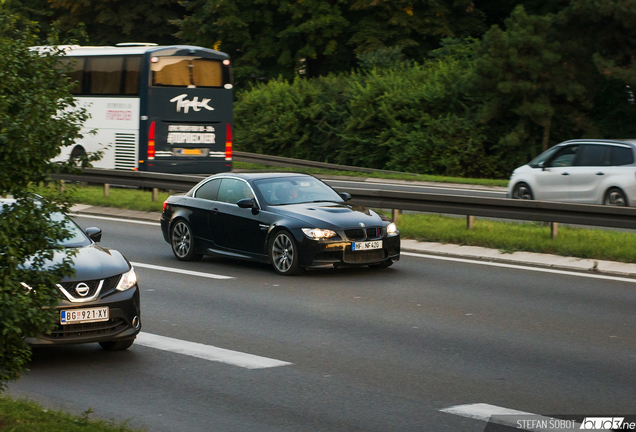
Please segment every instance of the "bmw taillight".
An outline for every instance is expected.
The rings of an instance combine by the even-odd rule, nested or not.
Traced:
[[[164,213],[168,205],[168,201],[166,200],[165,202],[164,200],[162,212],[163,211]]]
[[[225,160],[227,161],[231,161],[233,152],[232,149],[232,130],[231,126],[228,122],[226,125],[226,135],[225,156]]]
[[[148,144],[147,159],[150,160],[154,160],[155,156],[155,121],[153,121],[150,126],[148,134]]]

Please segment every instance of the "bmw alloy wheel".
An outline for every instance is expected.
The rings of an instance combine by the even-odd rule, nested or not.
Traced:
[[[200,254],[195,253],[194,248],[192,231],[188,223],[183,220],[179,220],[172,228],[171,241],[173,252],[179,260],[190,261],[202,258]]]
[[[301,270],[298,261],[296,245],[290,234],[282,230],[281,232],[277,233],[272,242],[270,248],[270,257],[275,270],[279,273],[285,275],[290,275],[298,273]]]

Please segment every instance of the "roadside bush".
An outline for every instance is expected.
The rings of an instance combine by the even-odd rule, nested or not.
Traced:
[[[493,177],[500,173],[493,171],[495,157],[487,154],[483,128],[475,119],[473,112],[477,103],[468,97],[470,62],[450,56],[420,64],[405,64],[392,68],[378,68],[368,71],[334,75],[309,80],[298,78],[293,83],[280,79],[257,85],[239,95],[235,108],[237,150],[365,167],[429,174],[482,177]]]

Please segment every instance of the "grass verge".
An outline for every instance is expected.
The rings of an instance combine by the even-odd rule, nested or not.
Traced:
[[[91,408],[78,417],[60,411],[46,410],[36,403],[25,400],[15,400],[4,395],[0,399],[0,431],[23,432],[130,432],[139,431],[128,427],[125,423],[117,423],[109,421],[90,419]]]
[[[541,223],[526,223],[504,222],[477,219],[472,230],[466,229],[466,218],[423,214],[401,214],[397,223],[402,238],[409,238],[423,241],[487,247],[510,253],[517,251],[544,253],[575,257],[626,262],[636,262],[636,234],[611,230],[578,228],[560,225],[557,238],[551,239],[549,226],[545,226]]]
[[[432,175],[401,173],[395,174],[373,173],[368,173],[348,171],[338,171],[322,169],[304,168],[285,168],[242,162],[233,162],[234,169],[241,170],[265,170],[286,171],[301,172],[314,175],[320,175],[343,176],[371,178],[378,178],[398,180],[433,182],[464,184],[487,186],[501,186],[506,187],[508,184],[508,180],[492,179],[478,179],[451,177]]]
[[[168,198],[169,192],[160,190],[156,201],[152,202],[152,192],[138,189],[128,188],[119,188],[111,187],[109,197],[104,197],[104,190],[103,186],[90,186],[81,187],[77,185],[68,183],[64,186],[75,202],[94,206],[107,207],[153,212],[162,211],[163,202]],[[50,196],[53,186],[46,188],[38,188],[35,192],[45,197]]]
[[[426,214],[407,213],[401,215],[397,224],[402,237],[425,241],[477,246],[492,248],[507,252],[521,251],[556,254],[566,256],[627,262],[636,262],[636,234],[619,231],[569,227],[561,225],[557,239],[550,239],[550,228],[540,223],[526,223],[504,222],[477,219],[473,230],[466,229],[466,220],[462,217],[454,217]],[[103,197],[103,188],[99,186],[81,187],[69,184],[70,190],[76,202],[89,205],[122,208],[146,211],[161,211],[163,202],[168,196],[167,192],[160,192],[157,201],[151,202],[152,192],[133,189],[110,188],[110,198]],[[41,195],[46,196],[47,190],[40,190]]]

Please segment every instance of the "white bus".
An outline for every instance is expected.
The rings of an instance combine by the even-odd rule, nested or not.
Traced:
[[[89,112],[91,118],[85,123],[83,132],[96,131],[94,135],[87,133],[73,145],[63,149],[60,159],[67,159],[87,152],[104,151],[102,160],[92,163],[95,167],[159,172],[207,174],[230,171],[232,167],[232,116],[233,86],[229,55],[214,50],[192,46],[161,46],[131,43],[108,47],[66,46],[64,61],[72,65],[71,77],[76,83],[72,91],[81,106]]]

